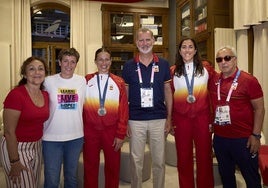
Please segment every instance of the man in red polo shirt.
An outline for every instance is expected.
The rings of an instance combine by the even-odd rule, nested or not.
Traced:
[[[265,112],[264,107],[263,91],[257,79],[253,76],[245,72],[238,69],[236,53],[233,47],[226,46],[217,51],[216,58],[221,73],[213,78],[209,85],[213,111],[215,112],[214,121],[214,134],[213,145],[219,166],[219,170],[224,188],[235,188],[236,186],[235,172],[236,166],[238,166],[244,178],[248,188],[261,188],[261,178],[258,169],[258,151],[260,147],[260,142],[262,126]]]

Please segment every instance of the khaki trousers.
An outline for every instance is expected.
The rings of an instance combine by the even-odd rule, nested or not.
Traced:
[[[142,172],[144,156],[145,148],[146,143],[149,143],[150,152],[151,154],[152,164],[153,184],[153,188],[164,188],[165,178],[165,134],[164,129],[165,131],[165,123],[166,119],[159,119],[155,120],[137,121],[130,120],[129,125],[131,132],[130,142],[131,176],[131,188],[142,188]],[[148,137],[148,142],[146,141]]]

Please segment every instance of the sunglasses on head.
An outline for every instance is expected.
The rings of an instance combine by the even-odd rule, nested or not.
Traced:
[[[224,58],[224,61],[229,61],[234,57],[236,56],[230,56],[228,55],[224,57],[217,57],[216,60],[217,63],[221,63]]]

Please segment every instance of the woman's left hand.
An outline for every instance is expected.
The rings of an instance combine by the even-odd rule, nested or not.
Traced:
[[[28,170],[24,165],[22,165],[20,161],[18,161],[12,164],[11,165],[11,169],[9,173],[9,177],[13,182],[15,184],[19,185],[21,181],[21,174],[23,170],[29,171]]]
[[[115,138],[114,141],[113,145],[114,149],[114,151],[119,151],[117,150],[121,149],[122,145],[123,147],[124,140],[119,138]]]

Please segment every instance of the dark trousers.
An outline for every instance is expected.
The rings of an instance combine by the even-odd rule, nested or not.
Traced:
[[[213,145],[216,157],[218,161],[219,169],[219,173],[220,173],[223,185],[223,188],[237,188],[236,184],[235,171],[237,166],[239,168],[248,188],[261,188],[261,178],[259,173],[258,160],[258,154],[254,155],[251,154],[249,148],[245,147],[249,138],[226,138],[215,135],[214,134]]]

